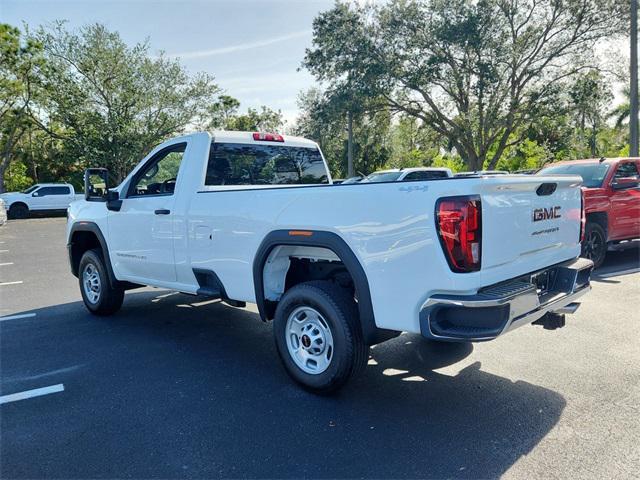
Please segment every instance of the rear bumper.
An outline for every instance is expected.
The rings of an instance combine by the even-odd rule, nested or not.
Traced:
[[[520,326],[536,321],[549,312],[565,313],[574,311],[577,306],[572,304],[590,290],[590,275],[594,263],[582,257],[569,261],[504,282],[481,289],[477,294],[461,296],[451,295],[433,295],[423,305],[420,312],[420,326],[422,335],[429,338],[451,341],[484,341],[493,339]]]

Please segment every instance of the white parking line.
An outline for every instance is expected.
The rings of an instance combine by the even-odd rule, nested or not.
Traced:
[[[0,286],[12,285],[21,284],[24,282],[22,281],[13,281],[9,282],[2,282],[1,281]]]
[[[0,322],[3,321],[13,320],[25,318],[35,317],[37,313],[29,313],[25,314],[21,314],[10,316],[0,317]]]
[[[12,262],[6,262],[4,263],[0,263],[0,266],[7,266],[15,264]]]
[[[8,395],[0,396],[0,404],[3,404],[17,401],[41,396],[64,391],[64,384],[58,384],[50,386],[16,393]]]
[[[8,250],[0,250],[0,253],[7,253],[10,251]]]

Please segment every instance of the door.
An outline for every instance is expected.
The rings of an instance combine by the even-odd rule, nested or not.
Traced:
[[[111,261],[119,278],[132,280],[141,279],[147,280],[149,284],[176,282],[173,237],[173,216],[172,211],[175,201],[174,194],[180,165],[184,155],[186,143],[179,143],[165,148],[153,155],[136,174],[121,193],[122,204],[120,211],[110,212],[108,223],[109,229]]]
[[[614,184],[622,179],[635,180],[640,180],[640,174],[638,170],[638,165],[632,161],[626,161],[619,164],[613,176],[610,186],[609,185],[611,206],[609,225],[610,225],[609,240],[619,240],[640,237],[640,188],[636,187],[632,187],[619,190],[613,188]]]
[[[71,189],[67,186],[45,186],[40,188],[32,193],[31,210],[63,210],[67,208],[71,201]]]

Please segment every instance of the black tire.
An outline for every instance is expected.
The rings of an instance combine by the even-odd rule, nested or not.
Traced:
[[[605,259],[608,247],[606,237],[606,233],[603,227],[598,223],[592,222],[588,222],[585,227],[585,235],[582,244],[582,249],[581,256],[593,260],[595,269],[601,266]]]
[[[356,303],[349,291],[329,281],[311,281],[295,285],[283,295],[277,307],[274,322],[274,334],[278,353],[287,372],[295,381],[309,391],[320,394],[327,394],[335,391],[361,372],[368,362],[369,348],[363,340]],[[307,373],[298,366],[289,351],[287,344],[289,340],[286,333],[287,321],[294,310],[305,306],[310,307],[320,313],[328,326],[333,340],[332,355],[327,369],[320,373]]]
[[[103,316],[112,315],[120,309],[124,298],[124,289],[120,288],[113,288],[109,280],[102,253],[100,249],[92,249],[85,252],[80,261],[78,273],[79,283],[80,289],[85,306],[93,314]],[[84,273],[87,268],[94,269],[89,271],[95,272],[99,285],[97,294],[97,299],[90,299],[85,288],[85,280]]]
[[[30,214],[29,208],[23,204],[16,204],[11,206],[9,212],[9,216],[13,219],[24,219],[29,218]]]

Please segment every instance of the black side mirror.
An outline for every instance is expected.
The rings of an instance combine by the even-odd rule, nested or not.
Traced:
[[[107,203],[106,205],[108,210],[113,211],[120,211],[122,204],[122,200],[119,199],[119,191],[107,191]]]
[[[102,202],[107,202],[108,184],[108,170],[103,168],[90,168],[85,170],[84,182],[85,192],[85,201]]]
[[[614,190],[622,190],[636,188],[640,187],[640,180],[632,178],[621,178],[611,183],[611,188]]]

